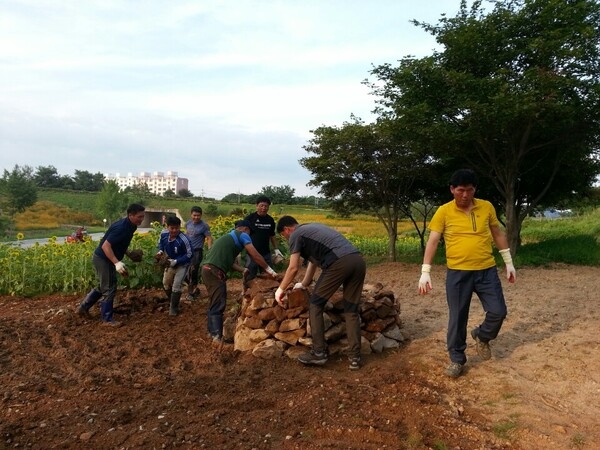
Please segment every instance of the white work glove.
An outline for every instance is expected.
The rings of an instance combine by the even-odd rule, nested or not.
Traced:
[[[122,261],[117,261],[119,262],[115,263],[115,267],[116,271],[122,275],[126,275],[127,273],[127,269],[125,265]]]
[[[175,267],[176,263],[177,265],[177,260],[175,259],[169,259],[169,264],[171,268]]]
[[[425,294],[432,290],[432,284],[430,274],[431,268],[431,264],[422,264],[422,271],[421,276],[419,280],[419,286],[418,284],[420,294]]]
[[[307,288],[300,282],[299,282],[295,284],[293,288],[294,290],[301,289],[305,290]]]
[[[283,297],[285,293],[285,291],[280,287],[276,290],[275,297],[275,298],[278,304],[283,305]]]
[[[158,261],[160,260],[163,253],[163,251],[158,251],[155,255],[154,257],[155,261],[159,262]]]
[[[514,283],[516,280],[516,271],[512,259],[510,252],[510,249],[504,249],[499,251],[505,263],[506,267],[506,275],[507,279],[510,283]]]
[[[273,252],[273,261],[276,265],[277,264],[284,260],[284,259],[283,255],[279,249],[275,249]]]
[[[269,265],[265,270],[266,272],[274,278],[278,275],[277,274]]]

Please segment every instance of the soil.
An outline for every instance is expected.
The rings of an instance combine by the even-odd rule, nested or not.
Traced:
[[[433,268],[434,291],[425,297],[417,295],[418,266],[388,263],[369,267],[366,282],[382,282],[401,301],[403,329],[407,341],[401,348],[364,356],[364,366],[358,371],[350,371],[344,357],[332,357],[324,367],[306,367],[287,357],[270,361],[234,352],[229,346],[214,350],[206,337],[206,299],[184,303],[181,316],[171,317],[159,291],[120,291],[116,317],[125,324],[120,329],[100,324],[98,320],[85,320],[74,313],[80,297],[56,295],[36,298],[0,297],[0,448],[49,448],[131,449],[135,448],[288,449],[589,449],[600,448],[600,345],[598,337],[600,318],[600,270],[596,268],[561,266],[519,269],[516,285],[504,284],[509,313],[499,337],[492,343],[493,359],[482,362],[469,341],[467,372],[455,381],[443,375],[448,361],[445,349],[446,315],[443,266]],[[478,300],[473,300],[468,328],[478,324],[483,316]],[[241,292],[240,280],[229,280],[229,294],[234,305]]]

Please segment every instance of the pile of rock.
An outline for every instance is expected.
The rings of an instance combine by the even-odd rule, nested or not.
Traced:
[[[251,351],[253,355],[263,358],[273,358],[285,355],[291,358],[295,358],[309,349],[312,343],[310,325],[308,318],[308,292],[302,289],[288,291],[285,308],[278,305],[275,300],[274,295],[279,283],[273,280],[257,278],[250,282],[243,295],[237,318],[226,320],[224,334],[225,339],[233,339],[235,351]],[[379,353],[386,349],[398,347],[405,340],[401,332],[400,307],[392,291],[386,290],[382,284],[378,283],[374,285],[364,285],[360,309],[362,344],[361,353],[366,354],[373,352]],[[342,302],[343,297],[340,289],[327,303],[324,314],[326,329],[325,335],[328,343],[330,355],[338,353],[347,346]]]

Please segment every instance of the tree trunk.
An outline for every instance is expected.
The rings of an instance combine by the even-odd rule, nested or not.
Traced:
[[[396,249],[397,233],[396,231],[392,229],[388,229],[388,259],[393,262],[396,262],[397,258]]]
[[[512,256],[515,256],[520,243],[520,234],[522,222],[519,216],[518,211],[516,207],[513,202],[508,202],[506,206],[506,231],[508,243],[511,251]]]

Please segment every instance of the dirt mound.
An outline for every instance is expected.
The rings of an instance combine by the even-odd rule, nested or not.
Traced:
[[[600,405],[589,400],[598,397],[600,349],[596,336],[600,315],[597,294],[600,290],[598,268],[563,267],[519,270],[517,284],[506,287],[509,316],[499,338],[493,343],[493,360],[480,362],[471,346],[467,351],[470,358],[466,375],[454,381],[443,376],[446,363],[445,340],[446,311],[442,267],[433,268],[434,293],[426,298],[417,296],[418,266],[386,264],[368,268],[367,280],[379,281],[394,292],[402,307],[403,332],[409,342],[399,349],[365,356],[362,370],[351,372],[343,356],[333,358],[322,368],[307,367],[287,358],[266,361],[227,347],[217,351],[211,347],[206,328],[206,299],[183,304],[182,315],[170,318],[164,293],[158,291],[120,291],[116,315],[126,326],[117,329],[80,318],[74,312],[80,298],[59,296],[30,299],[0,297],[0,391],[2,402],[0,417],[0,448],[165,448],[185,445],[189,448],[300,449],[326,448],[397,449],[475,449],[597,448],[600,442],[596,424]],[[233,279],[228,286],[232,304],[240,297],[241,283]],[[479,303],[474,300],[470,322],[477,324],[482,315]]]

